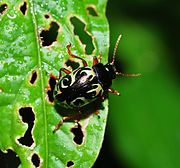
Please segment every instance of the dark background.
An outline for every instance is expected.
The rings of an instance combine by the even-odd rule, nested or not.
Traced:
[[[109,0],[107,7],[107,15],[110,27],[110,51],[109,56],[111,56],[113,51],[114,45],[119,34],[123,35],[118,48],[117,57],[121,68],[124,73],[141,73],[142,77],[132,78],[120,78],[115,81],[113,86],[123,95],[119,98],[114,95],[109,95],[109,114],[106,132],[104,142],[99,156],[93,168],[106,167],[133,168],[153,168],[176,168],[180,167],[179,155],[180,153],[180,126],[179,121],[180,117],[179,113],[180,101],[180,83],[179,79],[180,73],[180,49],[179,45],[180,35],[180,1],[173,1],[151,0],[146,1],[136,0]]]

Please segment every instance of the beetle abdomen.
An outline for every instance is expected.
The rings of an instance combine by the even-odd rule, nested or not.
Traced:
[[[102,96],[103,92],[102,86],[99,83],[96,75],[93,69],[89,67],[81,67],[83,68],[79,68],[71,73],[61,78],[58,82],[57,87],[55,91],[55,101],[60,105],[69,108],[81,107],[97,99],[97,98]]]

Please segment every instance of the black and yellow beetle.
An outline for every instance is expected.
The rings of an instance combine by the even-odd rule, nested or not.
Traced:
[[[78,68],[73,71],[72,72],[67,69],[63,68],[60,69],[58,82],[57,83],[55,87],[54,93],[54,97],[55,103],[65,108],[74,109],[80,108],[98,99],[104,100],[104,93],[108,91],[117,95],[120,95],[119,92],[111,88],[112,82],[112,80],[116,78],[116,75],[127,76],[137,76],[140,74],[124,74],[120,72],[117,72],[117,71],[114,65],[115,55],[117,48],[118,45],[121,38],[120,34],[116,43],[114,50],[113,57],[111,62],[104,65],[100,63],[98,58],[96,57],[93,58],[93,65],[92,67],[88,67],[87,62],[83,59],[79,57],[72,54],[70,50],[71,44],[68,44],[67,47],[68,53],[70,57],[75,58],[82,60],[83,66],[83,67]],[[62,124],[64,120],[68,120],[69,117],[63,117],[63,118],[55,128],[56,131]],[[66,73],[68,75],[62,76],[62,75],[62,71]]]

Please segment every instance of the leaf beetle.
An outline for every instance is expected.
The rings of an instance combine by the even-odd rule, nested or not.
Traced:
[[[98,99],[104,100],[104,93],[108,91],[108,92],[113,93],[120,96],[119,92],[111,88],[112,82],[116,77],[117,75],[126,76],[138,76],[141,74],[124,74],[120,72],[117,72],[116,68],[114,65],[116,51],[122,35],[119,35],[119,36],[115,45],[113,54],[112,61],[104,65],[104,64],[100,63],[101,57],[98,59],[97,57],[93,57],[93,65],[92,67],[88,67],[88,65],[86,61],[78,56],[72,54],[70,49],[71,45],[72,44],[67,44],[67,49],[68,55],[72,58],[76,58],[81,60],[83,64],[83,67],[78,68],[73,71],[72,72],[65,68],[60,68],[58,81],[55,87],[54,94],[53,92],[54,96],[55,103],[65,108],[72,109],[78,109]],[[66,116],[68,117],[63,117],[60,121],[55,127],[54,131],[58,129],[62,125],[63,121],[68,120],[73,118],[73,116]],[[66,75],[62,77],[62,72],[66,73]]]

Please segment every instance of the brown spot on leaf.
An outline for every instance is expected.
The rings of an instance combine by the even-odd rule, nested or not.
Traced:
[[[39,167],[40,165],[40,159],[38,155],[39,154],[34,153],[32,156],[31,160],[33,164],[35,167]]]
[[[56,22],[51,22],[49,30],[42,30],[40,34],[40,37],[42,41],[42,46],[50,46],[54,41],[55,43],[58,34],[59,26]]]
[[[95,17],[98,16],[97,9],[96,11],[96,6],[92,5],[91,5],[87,7],[88,14]]]
[[[37,74],[36,70],[33,70],[32,75],[30,81],[31,84],[34,84],[37,78]]]
[[[33,144],[34,140],[33,140],[31,132],[34,124],[35,116],[33,112],[31,107],[23,107],[19,109],[19,113],[22,118],[22,120],[23,122],[28,124],[28,128],[25,133],[24,136],[18,139],[19,143],[21,143],[21,144],[29,147]]]
[[[24,16],[25,14],[26,16],[27,10],[27,2],[24,1],[23,5],[20,6],[20,10]]]
[[[92,54],[93,50],[94,50],[94,46],[92,40],[92,36],[90,36],[87,32],[85,24],[80,20],[76,17],[72,17],[70,20],[72,24],[74,27],[74,34],[78,36],[82,43],[86,45],[85,50],[86,54],[90,54],[88,55]]]
[[[84,135],[82,129],[81,130],[81,126],[78,122],[78,125],[77,125],[71,129],[71,131],[74,135],[74,139],[73,139],[76,144],[81,145],[82,144]]]
[[[70,161],[67,162],[67,167],[70,167],[74,165],[74,162],[70,160]]]
[[[0,7],[0,16],[4,14],[8,7],[8,5],[6,4],[1,4]]]

